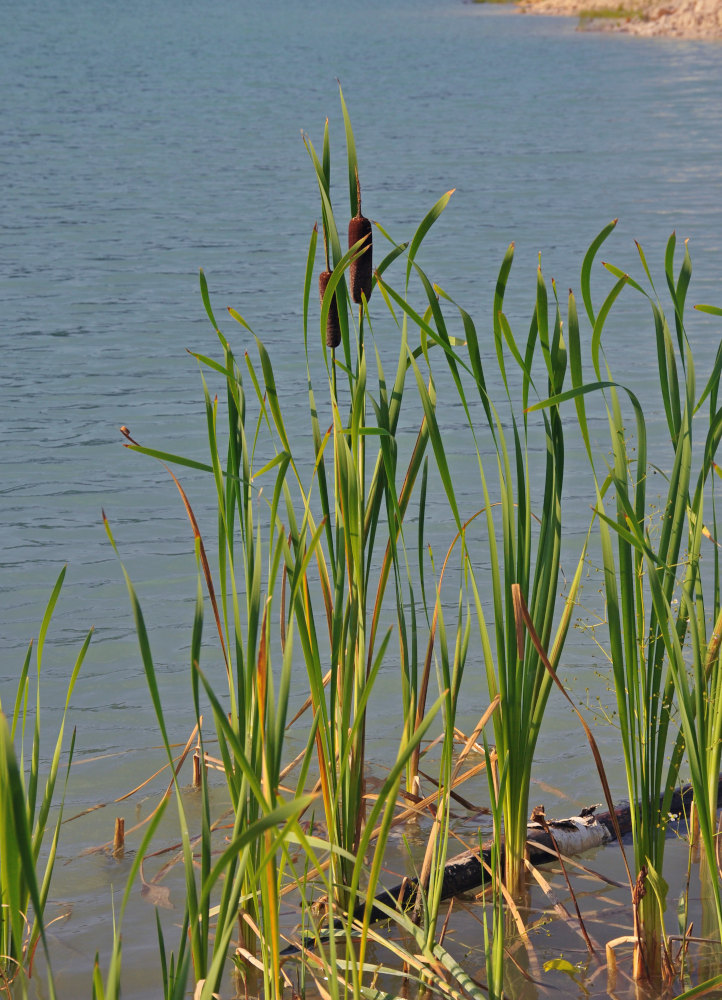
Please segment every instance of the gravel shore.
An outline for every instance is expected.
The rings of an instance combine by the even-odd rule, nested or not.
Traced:
[[[623,0],[622,4],[611,0],[520,0],[519,7],[524,13],[539,14],[553,14],[580,17],[580,28],[587,30],[605,30],[647,36],[661,36],[717,42],[722,41],[722,0],[631,0]],[[594,16],[595,11],[599,11],[599,16]]]

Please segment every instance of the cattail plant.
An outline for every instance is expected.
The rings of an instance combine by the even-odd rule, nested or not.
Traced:
[[[329,304],[326,325],[326,344],[328,348],[334,350],[340,345],[342,340],[337,296],[334,290]],[[323,313],[323,305],[328,285],[332,278],[333,270],[330,264],[328,242],[329,244],[327,225],[324,220],[323,229],[325,262],[326,268],[319,276],[319,291],[321,307]]]
[[[356,303],[361,304],[364,296],[368,302],[371,294],[373,265],[372,260],[372,230],[370,221],[361,214],[361,191],[357,168],[356,170],[356,180],[357,206],[356,215],[350,220],[348,230],[348,243],[349,249],[363,241],[359,256],[352,261],[349,271],[349,278],[351,298]]]
[[[29,644],[19,676],[14,702],[0,705],[0,980],[7,995],[27,997],[26,969],[31,967],[36,948],[41,939],[48,965],[48,987],[51,1000],[55,996],[45,929],[45,914],[59,842],[65,796],[75,742],[74,732],[70,744],[63,787],[55,794],[60,773],[65,725],[72,693],[91,640],[92,628],[87,634],[78,654],[67,685],[65,701],[46,777],[40,773],[42,740],[49,738],[47,731],[41,731],[40,686],[44,648],[55,607],[59,598],[66,572],[65,566],[59,574],[44,614],[36,643]],[[36,663],[35,698],[31,695],[31,661],[34,652]]]
[[[320,660],[310,587],[294,609],[298,628],[302,635],[314,714],[318,716],[317,743],[329,840],[338,848],[331,855],[333,895],[343,908],[352,909],[359,888],[361,867],[373,824],[367,812],[364,778],[366,710],[372,688],[391,636],[378,634],[387,583],[393,581],[402,646],[411,649],[403,591],[413,592],[401,528],[421,467],[429,437],[424,424],[399,491],[395,439],[408,367],[408,340],[404,326],[392,392],[378,356],[378,397],[374,398],[364,347],[362,313],[356,338],[349,327],[349,350],[344,369],[349,377],[348,416],[342,420],[334,381],[329,385],[333,410],[332,447],[326,450],[314,394],[310,397],[323,527],[324,550],[319,555],[322,579],[327,580],[324,601],[328,617],[331,674],[326,695],[322,684],[326,665]],[[335,272],[350,269],[359,247],[342,252],[330,197],[330,154],[326,127],[322,156],[318,157],[309,138],[305,141],[318,178],[327,248],[326,269],[332,257]],[[352,129],[342,97],[349,166],[350,215],[360,218],[357,160]],[[387,546],[380,574],[376,576],[375,548],[385,516],[388,525]],[[400,757],[404,768],[420,737],[420,730],[405,729]],[[345,281],[338,281],[339,316],[346,341],[347,303]],[[395,245],[376,269],[380,275],[407,247]],[[366,451],[366,434],[378,427],[380,445],[375,455]],[[421,225],[414,246],[419,246],[433,219]],[[309,391],[313,380],[306,336]],[[371,399],[375,421],[369,422],[367,407]],[[362,292],[369,296],[371,268]],[[316,242],[312,240],[308,261],[312,260]]]
[[[337,301],[336,295],[334,291],[330,301],[326,326],[326,344],[328,348],[333,349],[337,348],[341,342],[341,335]],[[332,275],[332,270],[325,269],[319,276],[319,291],[322,307],[327,287]]]
[[[138,446],[125,434],[135,451],[209,474],[217,498],[216,584],[188,498],[176,479],[193,531],[199,578],[189,657],[198,733],[200,836],[192,841],[180,782],[172,778],[181,822],[186,904],[176,980],[159,931],[166,1000],[180,997],[192,968],[199,1000],[218,994],[236,932],[235,963],[262,970],[264,996],[280,1000],[286,988],[280,899],[299,890],[303,929],[314,932],[318,958],[298,949],[307,974],[325,996],[377,996],[366,976],[397,972],[378,966],[368,948],[383,942],[370,925],[385,908],[412,944],[409,953],[393,938],[389,950],[406,963],[407,978],[446,996],[482,997],[474,981],[440,944],[437,929],[451,819],[450,798],[463,759],[490,722],[501,772],[489,782],[497,850],[492,855],[493,896],[484,924],[488,995],[501,997],[509,965],[505,964],[502,871],[510,888],[524,887],[530,776],[554,670],[558,667],[583,570],[585,546],[564,602],[560,602],[565,440],[561,404],[574,398],[582,437],[590,461],[604,563],[609,639],[631,799],[655,803],[653,814],[635,814],[636,853],[651,875],[639,919],[649,942],[659,930],[661,866],[667,807],[656,807],[678,765],[684,740],[701,803],[709,790],[699,832],[712,857],[715,840],[711,779],[717,776],[722,741],[719,585],[715,581],[714,632],[709,636],[701,591],[702,503],[722,429],[717,393],[722,355],[699,399],[681,321],[687,271],[674,283],[671,246],[667,256],[686,382],[673,372],[674,344],[661,310],[655,311],[663,395],[676,458],[662,540],[647,536],[646,437],[642,416],[634,442],[640,465],[633,467],[617,396],[602,365],[601,329],[626,275],[595,317],[588,288],[593,258],[611,227],[597,238],[583,264],[582,291],[593,329],[594,384],[583,383],[577,306],[570,295],[567,334],[556,295],[550,304],[540,267],[527,345],[515,337],[503,310],[514,245],[503,259],[494,297],[490,367],[472,319],[417,264],[419,247],[452,196],[448,191],[428,212],[407,245],[395,243],[373,270],[370,224],[363,214],[353,131],[341,96],[346,134],[350,204],[349,249],[342,250],[331,198],[328,122],[320,158],[308,138],[304,139],[318,179],[323,225],[320,336],[332,351],[343,344],[343,359],[324,357],[320,374],[310,320],[319,226],[313,226],[304,280],[303,333],[312,445],[297,446],[270,355],[258,337],[241,366],[216,321],[203,275],[202,302],[223,349],[222,363],[196,354],[199,364],[225,379],[227,434],[218,420],[224,408],[204,382],[210,463]],[[390,828],[406,817],[395,806],[405,771],[419,810],[434,801],[434,825],[421,875],[423,927],[375,898]],[[380,672],[396,659],[391,640],[399,643],[403,718],[395,757],[378,791],[366,788],[367,721],[376,704]],[[454,632],[441,572],[429,606],[425,539],[426,495],[436,479],[442,484],[461,571]],[[473,513],[455,482],[437,399],[437,370],[441,367],[456,388],[479,478]],[[475,621],[491,706],[459,757],[454,750],[455,724]],[[218,854],[219,825],[213,820],[201,721],[201,697],[210,704],[234,820]],[[288,705],[300,671],[312,716],[293,786],[283,765]],[[584,398],[605,388],[615,464],[599,476],[587,426]],[[418,801],[419,749],[438,713],[442,727],[439,794]],[[126,577],[144,667],[170,767],[174,763],[148,637],[136,592]],[[229,682],[224,698],[201,666],[204,581],[218,636],[216,656]],[[690,478],[692,417],[709,396],[710,428],[697,489]],[[386,306],[397,332],[395,370],[387,375],[380,344]],[[399,428],[409,421],[409,395],[421,423],[409,458]],[[405,254],[406,282],[400,293],[387,282],[386,269]],[[427,687],[435,663],[441,693],[427,711]],[[379,287],[373,326],[366,308],[374,278]],[[329,906],[321,919],[310,898],[324,890]],[[643,961],[652,969],[659,949],[645,943]],[[93,983],[99,1000],[111,995],[98,972]],[[108,980],[115,983],[120,957],[118,943]],[[351,300],[360,306],[356,326],[344,273],[348,268]],[[516,611],[523,604],[528,620],[526,637]],[[304,793],[310,777],[318,778],[318,793]],[[246,338],[251,326],[231,308]],[[682,735],[671,714],[676,696]],[[247,401],[242,366],[253,390]],[[337,394],[337,370],[348,381]],[[304,871],[295,885],[297,856]]]
[[[665,274],[674,309],[676,345],[653,284],[651,296],[621,268],[604,265],[617,280],[597,315],[593,310],[590,279],[595,254],[616,225],[616,220],[603,229],[588,251],[582,269],[582,296],[593,332],[592,359],[596,382],[586,385],[582,378],[580,329],[571,295],[569,328],[572,383],[580,429],[592,468],[604,571],[608,637],[629,796],[636,805],[631,814],[636,882],[634,900],[635,935],[634,978],[659,983],[671,964],[664,931],[667,886],[662,876],[671,797],[686,752],[705,851],[716,867],[715,822],[719,757],[715,749],[720,740],[716,688],[708,688],[717,651],[707,639],[709,626],[719,617],[719,602],[715,595],[711,617],[705,609],[701,562],[704,531],[703,504],[722,430],[722,413],[717,404],[721,353],[701,394],[697,395],[693,357],[684,326],[684,305],[692,267],[687,252],[678,278],[674,274],[675,235],[670,238],[665,256]],[[666,456],[668,488],[659,529],[652,524],[652,505],[648,492],[648,437],[645,417],[637,396],[614,381],[602,347],[602,332],[612,304],[627,285],[646,296],[653,310],[660,387],[672,450]],[[596,465],[588,426],[585,395],[603,389],[615,464]],[[709,426],[694,485],[693,417],[710,397]],[[622,410],[624,394],[634,408],[634,432],[627,431]],[[722,929],[722,899],[716,890],[714,899],[719,925]],[[651,284],[651,276],[641,247],[637,245],[642,267]],[[709,803],[713,775],[715,799]]]
[[[547,649],[553,638],[553,662],[556,667],[568,629],[574,596],[570,593],[553,635],[559,585],[562,532],[562,488],[564,465],[564,437],[558,406],[544,419],[542,427],[531,427],[526,411],[531,391],[538,391],[532,376],[535,352],[543,356],[550,391],[561,392],[566,372],[566,351],[558,305],[550,324],[546,286],[539,266],[537,277],[537,299],[524,358],[502,309],[514,248],[511,244],[504,259],[496,286],[493,329],[499,377],[510,415],[509,432],[489,394],[479,340],[472,318],[458,307],[467,341],[468,361],[454,347],[441,304],[454,301],[430,280],[417,264],[413,265],[427,296],[429,318],[422,321],[429,340],[441,346],[467,418],[479,471],[487,543],[490,555],[489,577],[482,587],[477,555],[470,541],[448,465],[445,446],[433,403],[415,359],[411,361],[430,430],[431,442],[451,513],[463,545],[463,558],[476,604],[480,643],[484,657],[490,700],[500,697],[500,711],[494,715],[495,744],[500,757],[509,760],[507,782],[501,799],[505,834],[505,878],[509,891],[519,892],[524,882],[530,781],[535,749],[552,683],[537,652],[527,644],[521,652],[511,601],[512,586],[518,583],[530,597],[533,616]],[[523,418],[515,417],[516,398],[504,348],[521,369]],[[543,480],[532,464],[534,436],[540,430],[544,433],[546,461]],[[493,463],[484,460],[475,427],[487,425],[496,454]],[[481,411],[477,418],[461,374],[462,368],[472,373]],[[491,593],[493,626],[482,604],[481,593]],[[532,528],[535,508],[545,514],[538,535]],[[403,310],[404,301],[384,284],[383,288]]]

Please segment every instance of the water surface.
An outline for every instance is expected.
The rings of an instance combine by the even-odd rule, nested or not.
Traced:
[[[0,495],[2,694],[7,697],[60,566],[70,564],[46,662],[46,720],[52,726],[73,655],[89,625],[97,630],[71,711],[81,758],[118,754],[77,768],[70,794],[72,812],[122,794],[153,769],[158,741],[121,574],[102,527],[103,508],[142,598],[176,739],[184,741],[193,723],[186,673],[196,576],[191,537],[179,498],[161,467],[125,451],[117,428],[124,423],[141,442],[205,458],[203,398],[197,367],[185,349],[215,353],[216,340],[202,309],[196,274],[204,267],[218,314],[235,305],[274,354],[291,422],[296,411],[304,437],[301,301],[305,255],[319,207],[313,171],[300,136],[304,130],[320,146],[324,119],[330,117],[338,204],[345,200],[342,126],[335,78],[343,84],[356,134],[366,212],[401,241],[445,190],[456,188],[449,207],[427,240],[420,258],[432,276],[475,316],[481,334],[490,329],[491,293],[508,242],[518,248],[507,308],[515,329],[525,331],[533,302],[537,254],[562,293],[577,283],[582,253],[606,221],[621,220],[605,255],[621,266],[635,267],[634,239],[640,240],[659,277],[667,236],[689,237],[695,270],[690,301],[722,303],[722,62],[719,45],[577,33],[572,20],[519,16],[510,8],[469,5],[452,0],[372,0],[365,4],[218,1],[205,6],[177,0],[45,4],[32,0],[14,8],[0,42],[0,145],[5,193],[0,240],[0,290],[3,301],[0,436],[4,463]],[[67,865],[65,891],[73,900],[72,932],[84,939],[67,968],[82,967],[110,942],[110,885],[123,885],[123,871],[97,857]],[[591,762],[575,723],[554,699],[540,753],[540,778],[562,759],[567,789],[594,784]],[[633,298],[616,327],[612,355],[657,410],[650,323]],[[573,633],[566,672],[578,697],[607,698],[602,659],[584,635]],[[68,827],[65,857],[109,837],[113,819],[108,808]],[[381,683],[374,754],[383,759],[395,717],[383,715],[398,685],[391,667]],[[690,326],[703,372],[717,348],[718,323],[698,316]],[[185,473],[183,480],[209,535],[215,530],[211,499],[202,477]],[[481,673],[468,672],[469,729],[485,705]],[[609,727],[599,732],[621,789],[617,736]],[[125,944],[128,966],[141,961],[146,945],[130,924]],[[589,505],[579,502],[569,527],[570,565]],[[477,482],[464,483],[466,455],[455,461],[458,488],[471,507]],[[224,327],[239,355],[254,344],[229,320]],[[582,473],[571,470],[567,490],[583,499]],[[127,996],[145,996],[143,984],[127,987]]]

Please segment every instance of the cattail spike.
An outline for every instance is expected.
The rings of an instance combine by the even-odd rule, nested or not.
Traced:
[[[372,250],[372,229],[370,221],[361,214],[361,189],[357,169],[356,172],[357,196],[357,215],[349,221],[348,242],[350,248],[360,241],[364,241],[360,254],[351,264],[349,270],[349,278],[351,297],[355,303],[361,303],[365,295],[367,302],[371,295],[373,271]]]
[[[326,343],[328,348],[334,349],[340,345],[341,341],[341,333],[336,294],[334,293],[331,299],[327,320],[326,329]],[[319,289],[321,305],[323,302],[327,287],[332,275],[332,271],[326,270],[319,275]]]

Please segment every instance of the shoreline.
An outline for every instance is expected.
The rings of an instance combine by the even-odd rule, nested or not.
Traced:
[[[718,0],[652,0],[622,0],[621,4],[613,0],[519,0],[516,7],[521,13],[545,15],[579,16],[579,30],[609,31],[648,37],[665,37],[679,39],[716,42],[722,41],[722,3]]]

